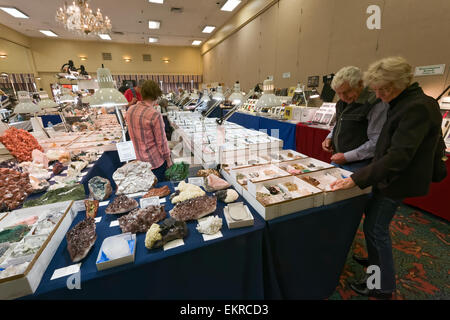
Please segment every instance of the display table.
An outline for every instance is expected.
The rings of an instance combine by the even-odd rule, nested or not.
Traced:
[[[447,201],[450,194],[450,160],[446,161],[447,172],[447,176],[444,180],[439,183],[432,183],[430,186],[429,193],[425,196],[405,199],[404,203],[421,209],[438,216],[450,222],[450,212]],[[450,154],[447,154],[447,157],[450,157]]]
[[[67,277],[50,280],[55,269],[62,268],[73,264],[68,253],[66,238],[62,241],[47,269],[36,292],[23,299],[263,299],[262,249],[263,233],[265,223],[251,207],[249,207],[254,217],[254,226],[229,230],[222,212],[225,204],[218,202],[216,214],[222,218],[224,224],[221,230],[223,237],[204,242],[202,235],[196,230],[197,221],[188,222],[189,233],[184,241],[184,245],[164,251],[163,248],[148,250],[144,245],[145,233],[137,233],[137,245],[134,263],[124,265],[101,271],[97,271],[95,262],[103,240],[107,237],[121,233],[120,226],[110,227],[110,223],[122,215],[105,215],[105,206],[100,207],[97,216],[102,216],[101,222],[96,223],[97,241],[81,265],[81,290],[69,290],[66,285]],[[79,211],[70,228],[85,218],[85,211]],[[167,213],[174,207],[166,196],[165,209]],[[167,184],[174,193],[174,185],[169,182],[158,183],[157,188]],[[238,201],[244,201],[241,197]]]
[[[290,149],[295,150],[296,144],[296,125],[290,122],[276,120],[264,117],[263,117],[239,112],[235,112],[228,120],[229,121],[238,124],[246,128],[257,130],[266,130],[265,132],[269,135],[283,140],[283,149]]]
[[[331,153],[326,152],[322,148],[322,143],[330,132],[328,129],[313,126],[301,123],[296,124],[296,130],[295,134],[296,138],[296,149],[297,151],[314,158],[331,164]]]

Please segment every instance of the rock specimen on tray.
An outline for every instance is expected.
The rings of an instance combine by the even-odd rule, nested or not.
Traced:
[[[38,179],[33,176],[30,175],[29,177],[30,179],[30,183],[33,189],[33,192],[31,193],[38,193],[46,191],[49,188],[50,184],[47,180],[43,179]]]
[[[205,195],[205,196],[198,197],[180,202],[170,211],[170,216],[177,220],[181,221],[185,221],[198,219],[211,213],[216,210],[217,200],[216,196],[209,196]]]
[[[99,176],[94,176],[96,177],[91,178],[88,183],[88,187],[90,192],[90,197],[94,198],[96,200],[103,201],[109,198],[112,192],[111,182],[107,179]]]
[[[15,227],[6,228],[2,231],[0,231],[0,243],[8,242],[11,243],[17,242],[21,240],[31,229],[31,227],[27,225],[23,224],[19,224],[21,225],[13,226]]]
[[[204,182],[205,190],[209,192],[212,192],[229,188],[231,185],[226,181],[213,174],[211,174],[204,178]]]
[[[320,184],[320,183],[321,182],[316,179],[310,176],[303,176],[299,178],[303,179],[302,180],[316,187]]]
[[[146,191],[153,187],[157,183],[157,179],[151,170],[152,168],[151,164],[147,162],[137,161],[132,161],[117,169],[112,176],[117,186],[116,194],[129,194],[139,192]]]
[[[40,197],[38,199],[28,200],[24,203],[23,207],[31,207],[41,205],[49,204],[71,200],[81,200],[85,199],[85,192],[83,184],[76,184],[54,190],[48,191]]]
[[[216,175],[217,177],[221,177],[220,173],[215,169],[201,169],[197,171],[197,176],[202,177],[206,177],[212,174]]]
[[[119,225],[123,233],[129,232],[134,233],[143,232],[147,232],[151,225],[160,221],[166,218],[166,213],[163,206],[147,206],[149,207],[134,210],[128,214],[118,218]]]
[[[99,200],[92,200],[86,199],[88,200],[84,200],[84,202],[86,210],[86,216],[93,218],[95,218],[97,214],[99,206]]]
[[[52,170],[54,175],[57,175],[63,171],[64,167],[62,163],[58,161],[57,161],[53,164],[53,168]]]
[[[218,216],[210,216],[205,219],[201,221],[199,221],[197,226],[196,227],[197,231],[198,231],[203,234],[206,234],[211,235],[217,233],[222,227],[222,223],[223,225],[222,219]]]
[[[28,173],[21,173],[17,171],[10,169],[4,168],[0,168],[0,212],[13,210],[19,207],[24,201],[28,195],[32,193],[33,189],[30,183],[29,177]]]
[[[215,195],[218,199],[219,200],[225,203],[230,203],[236,201],[239,196],[237,192],[235,190],[231,189],[226,189],[228,190],[221,190],[216,192]]]
[[[23,172],[27,172],[29,175],[34,177],[39,180],[43,179],[48,180],[51,176],[51,172],[47,169],[43,168],[42,164],[37,164],[32,162],[26,161],[25,161],[21,163],[20,162],[19,167],[21,167]]]
[[[34,149],[32,152],[32,159],[33,163],[40,164],[44,167],[43,168],[47,169],[48,167],[49,160],[45,153],[37,149]]]
[[[176,191],[175,193],[171,195],[170,199],[173,204],[190,199],[203,196],[205,195],[205,191],[204,191],[199,187],[195,185],[184,182],[186,181],[181,181],[175,189]]]
[[[167,185],[164,186],[160,188],[153,188],[148,191],[142,198],[147,198],[155,196],[161,197],[165,197],[170,194],[171,191]]]
[[[67,232],[66,236],[67,242],[67,248],[73,263],[77,262],[85,258],[95,242],[97,237],[95,230],[95,220],[90,217],[86,217],[86,219],[80,222]]]
[[[167,218],[159,224],[154,223],[146,233],[145,244],[146,248],[149,249],[158,248],[163,246],[167,243],[173,240],[178,239],[182,239],[188,235],[188,230],[186,222],[182,221],[178,221],[172,218]]]
[[[10,128],[6,130],[0,138],[0,142],[4,144],[11,154],[20,162],[25,161],[32,161],[32,152],[35,148],[43,152],[43,148],[39,144],[35,137],[26,131],[22,129],[18,129],[14,127],[10,127]]]
[[[125,213],[137,208],[139,206],[137,201],[124,195],[120,195],[116,197],[115,197],[113,201],[109,204],[105,210],[106,215],[107,214],[120,214]]]

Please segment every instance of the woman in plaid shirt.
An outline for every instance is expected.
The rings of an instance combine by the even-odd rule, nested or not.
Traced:
[[[142,86],[141,90],[142,100],[131,106],[126,113],[126,120],[129,134],[134,146],[137,158],[140,161],[150,162],[153,168],[153,172],[160,182],[165,180],[165,172],[168,167],[172,166],[171,154],[165,132],[165,128],[162,116],[155,108],[158,98],[163,94],[157,83],[151,80],[147,80]]]

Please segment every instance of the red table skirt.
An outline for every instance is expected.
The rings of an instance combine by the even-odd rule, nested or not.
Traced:
[[[405,199],[404,203],[416,207],[450,221],[450,208],[448,204],[448,198],[450,195],[450,160],[446,161],[447,171],[447,176],[444,180],[439,183],[432,183],[430,187],[429,193],[425,196]]]
[[[304,124],[298,123],[296,127],[296,150],[299,152],[319,160],[329,163],[331,162],[331,153],[326,152],[322,148],[322,143],[330,131],[326,129],[318,128],[309,126]]]

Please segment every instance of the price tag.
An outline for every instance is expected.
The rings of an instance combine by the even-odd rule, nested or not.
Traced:
[[[116,144],[119,157],[121,162],[131,161],[136,159],[136,156],[134,146],[132,142],[133,141],[127,141],[125,142],[121,142]]]
[[[109,200],[105,201],[103,201],[99,203],[99,207],[108,205],[109,204]]]
[[[183,239],[176,239],[174,240],[169,242],[164,245],[163,248],[164,251],[180,246],[184,245],[184,243]]]
[[[203,177],[190,177],[192,178],[188,178],[188,183],[191,184],[201,187],[203,187],[203,183],[204,181]]]
[[[118,220],[114,220],[116,221],[112,221],[110,224],[110,228],[111,227],[119,226],[119,221]]]
[[[100,217],[98,217],[94,218],[95,222],[95,223],[99,223],[102,219],[101,215]]]
[[[158,196],[154,196],[154,197],[145,198],[141,198],[140,201],[140,206],[141,208],[145,208],[149,206],[158,206],[160,205],[160,201]]]
[[[59,278],[76,273],[80,270],[81,263],[79,263],[70,266],[54,270],[54,272],[50,280],[53,280]]]
[[[222,237],[223,237],[223,233],[222,235],[221,231],[218,231],[218,232],[212,235],[204,234],[202,234],[204,241],[207,241],[215,239]]]

